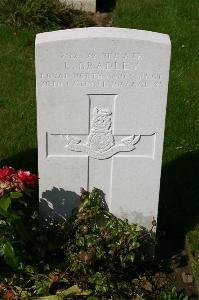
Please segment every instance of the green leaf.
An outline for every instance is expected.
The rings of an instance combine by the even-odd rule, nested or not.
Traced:
[[[83,290],[78,287],[78,285],[75,285],[63,291],[57,292],[57,295],[60,296],[66,297],[67,296],[76,296],[74,295],[89,296],[92,292],[89,290]]]
[[[85,242],[84,237],[79,237],[76,242],[77,246],[81,246],[80,247],[84,246]]]
[[[15,285],[14,287],[16,291],[17,289],[17,294],[21,295],[20,296],[20,299],[30,299],[31,295],[31,292],[27,290],[24,290],[23,287]]]
[[[1,228],[5,228],[5,227],[7,224],[5,220],[0,219],[0,226]]]
[[[64,298],[60,296],[54,295],[49,295],[51,296],[47,296],[36,298],[34,299],[43,300],[63,300]]]
[[[25,267],[25,271],[28,273],[32,274],[33,275],[35,271],[34,267],[30,265],[28,265]]]
[[[26,201],[19,198],[17,201],[17,202],[23,204],[26,208],[28,206]]]
[[[48,293],[48,292],[50,285],[50,281],[48,280],[38,280],[35,282],[37,294],[44,294]]]
[[[11,198],[9,197],[2,197],[0,200],[0,207],[2,210],[7,212],[8,209],[11,203]]]
[[[1,208],[0,209],[0,215],[6,218],[10,215],[9,214]],[[0,199],[0,201],[1,201],[1,200]]]
[[[17,269],[18,265],[18,260],[15,253],[14,249],[11,243],[7,241],[3,246],[4,255],[4,259],[8,266],[9,266],[14,269]]]
[[[13,199],[17,199],[23,197],[23,194],[20,192],[10,192],[10,197]]]
[[[88,235],[87,238],[87,242],[86,240],[87,244],[87,247],[91,247],[96,244],[96,236],[94,235]]]

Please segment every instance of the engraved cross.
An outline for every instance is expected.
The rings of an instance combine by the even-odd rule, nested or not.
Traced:
[[[155,148],[155,134],[147,135],[142,135],[139,133],[134,133],[132,128],[132,135],[119,135],[115,134],[115,120],[116,102],[118,95],[101,95],[88,95],[89,99],[89,135],[50,134],[48,138],[53,139],[53,138],[61,137],[63,144],[63,156],[71,156],[72,154],[86,156],[88,160],[87,189],[89,190],[95,186],[103,190],[105,193],[107,203],[111,210],[112,179],[114,163],[114,156],[121,157],[143,157],[147,157],[154,158],[154,151],[150,150]],[[146,145],[147,143],[151,144],[147,149]],[[51,153],[50,153],[48,157],[56,155]],[[140,143],[140,151],[138,149]]]

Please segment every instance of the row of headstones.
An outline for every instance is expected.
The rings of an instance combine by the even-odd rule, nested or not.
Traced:
[[[59,1],[68,5],[68,6],[74,9],[90,12],[95,13],[96,11],[96,0],[61,0]]]

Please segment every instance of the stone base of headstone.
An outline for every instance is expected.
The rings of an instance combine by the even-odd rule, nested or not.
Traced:
[[[65,4],[69,6],[74,9],[90,12],[91,12],[95,13],[96,11],[96,0],[60,0],[60,2]]]

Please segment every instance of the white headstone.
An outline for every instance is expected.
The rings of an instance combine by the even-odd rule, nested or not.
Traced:
[[[150,228],[152,219],[157,217],[165,119],[170,59],[170,40],[168,35],[138,30],[115,28],[83,28],[38,34],[36,40],[37,105],[38,117],[38,142],[41,212],[46,218],[66,218],[79,201],[78,195],[81,186],[90,191],[94,186],[104,191],[109,210],[121,218],[128,218],[130,222],[136,222]]]
[[[77,10],[81,10],[89,12],[91,12],[95,13],[96,11],[96,0],[60,0],[60,2],[65,4],[72,8]]]

